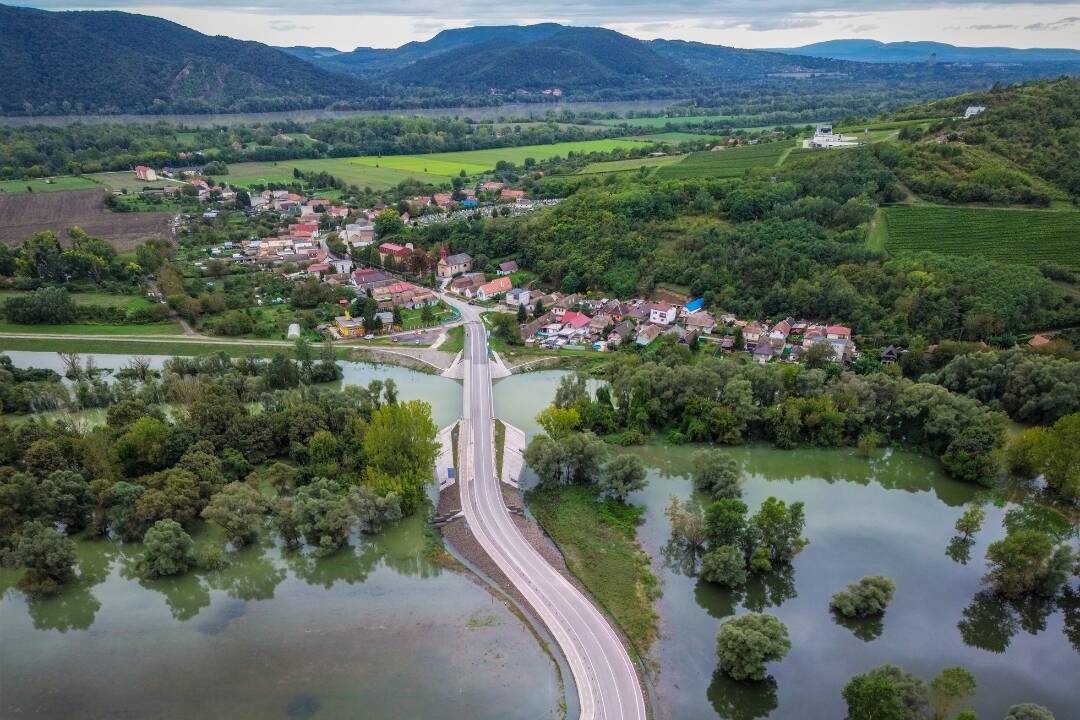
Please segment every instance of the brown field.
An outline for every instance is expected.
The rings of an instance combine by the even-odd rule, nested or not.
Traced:
[[[64,192],[32,193],[13,195],[0,194],[0,244],[17,244],[41,230],[53,230],[64,242],[67,228],[77,225],[92,236],[108,240],[120,253],[129,250],[150,237],[167,237],[169,233],[168,224],[172,215],[168,213],[109,213],[104,206],[104,193],[100,189]]]

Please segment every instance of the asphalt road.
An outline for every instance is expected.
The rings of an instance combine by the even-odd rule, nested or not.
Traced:
[[[460,484],[462,507],[470,530],[487,553],[543,620],[565,655],[576,684],[582,720],[645,720],[646,712],[643,695],[635,669],[622,643],[606,619],[581,592],[544,560],[519,531],[506,507],[495,472],[492,430],[493,408],[486,331],[476,308],[456,303],[462,313],[466,330],[463,428],[465,432]]]

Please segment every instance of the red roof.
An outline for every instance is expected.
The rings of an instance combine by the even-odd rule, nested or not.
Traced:
[[[525,190],[515,189],[511,189],[503,188],[500,192],[500,198],[506,198],[513,199],[522,198],[525,194]]]
[[[381,254],[389,254],[397,256],[408,255],[411,251],[407,248],[399,244],[386,242],[380,245],[378,249]]]
[[[850,336],[851,332],[850,328],[845,326],[835,325],[829,325],[826,329],[826,334],[846,335]]]
[[[330,265],[326,263],[315,263],[308,266],[307,271],[311,273],[318,272],[324,272],[330,269]]]
[[[569,325],[576,330],[587,326],[590,322],[590,318],[584,314],[574,311],[567,311],[562,315],[561,322]]]
[[[1030,339],[1028,345],[1034,348],[1042,347],[1052,342],[1050,338],[1044,335],[1037,334]]]

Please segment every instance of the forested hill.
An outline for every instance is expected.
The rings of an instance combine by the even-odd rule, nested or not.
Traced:
[[[50,12],[0,5],[0,113],[19,113],[150,111],[160,108],[183,112],[280,110],[286,102],[295,107],[322,107],[339,98],[367,91],[362,80],[335,75],[266,45],[219,36],[211,37],[166,20],[121,12]]]
[[[933,60],[937,62],[980,63],[1067,63],[1080,64],[1080,50],[1047,48],[1022,49],[1005,47],[966,47],[937,42],[895,42],[887,43],[865,39],[839,39],[792,48],[776,49],[778,53],[874,63],[921,63]]]

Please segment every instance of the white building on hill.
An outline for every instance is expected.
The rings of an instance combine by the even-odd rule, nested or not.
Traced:
[[[846,136],[833,132],[833,128],[831,124],[822,124],[817,126],[813,137],[803,140],[802,147],[806,149],[832,148],[839,147],[853,147],[859,144],[856,138],[851,136]]]

